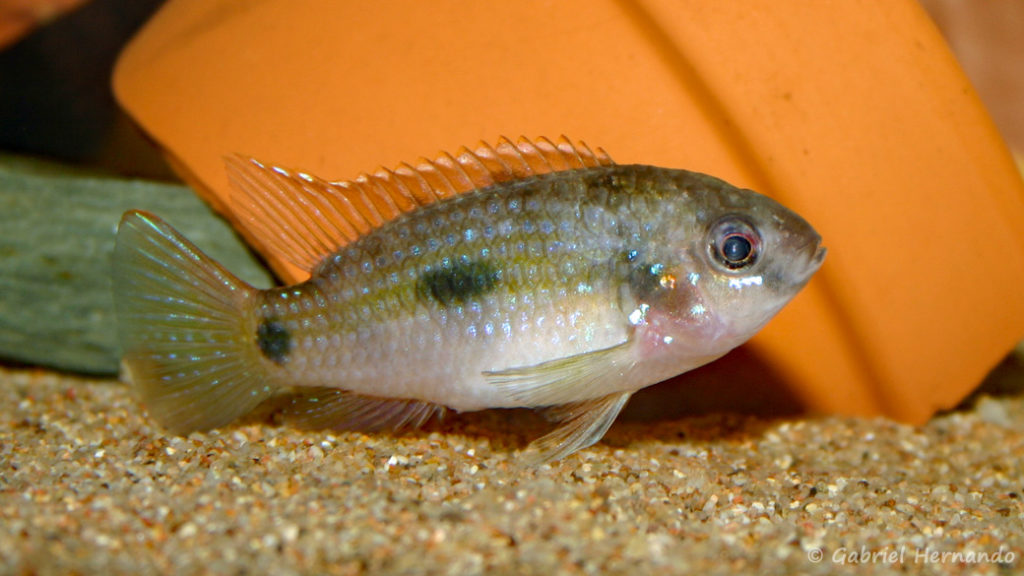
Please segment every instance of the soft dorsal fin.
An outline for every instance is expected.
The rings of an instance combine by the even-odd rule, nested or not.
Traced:
[[[249,235],[262,241],[266,250],[307,272],[311,272],[323,258],[366,233],[401,214],[455,195],[503,182],[545,173],[614,164],[607,153],[599,147],[594,151],[582,142],[574,144],[563,135],[556,142],[542,137],[535,142],[523,137],[515,142],[502,136],[495,147],[482,142],[476,150],[463,148],[454,155],[443,153],[433,160],[421,159],[416,165],[402,164],[393,170],[383,168],[373,174],[363,174],[350,181],[330,182],[306,173],[264,164],[254,159],[235,155],[226,158],[228,176],[233,188],[230,205],[240,225]]]

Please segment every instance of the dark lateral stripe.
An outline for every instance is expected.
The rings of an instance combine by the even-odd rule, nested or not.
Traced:
[[[470,261],[456,263],[452,266],[425,272],[417,281],[417,292],[421,298],[433,300],[443,305],[449,305],[455,303],[464,303],[472,299],[495,289],[501,280],[501,271],[487,261]]]
[[[282,323],[276,320],[270,319],[265,319],[259,325],[257,331],[257,339],[258,345],[262,353],[265,357],[278,364],[282,364],[286,361],[291,350],[291,335]]]

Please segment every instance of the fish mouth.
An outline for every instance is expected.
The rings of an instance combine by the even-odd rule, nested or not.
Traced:
[[[827,248],[821,245],[820,240],[810,243],[808,252],[809,256],[805,262],[804,270],[802,276],[802,281],[807,282],[810,278],[822,265],[827,254]]]
[[[828,251],[826,247],[823,246],[819,243],[816,248],[815,252],[810,261],[815,270],[819,268],[822,264]]]
[[[796,282],[802,285],[809,281],[811,277],[822,265],[827,254],[827,248],[822,245],[821,238],[818,234],[812,234],[794,250],[795,256],[791,269],[793,272]]]

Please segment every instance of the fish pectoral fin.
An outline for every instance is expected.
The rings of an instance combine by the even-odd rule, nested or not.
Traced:
[[[632,337],[619,344],[606,348],[539,363],[535,365],[511,368],[498,371],[487,371],[482,374],[489,383],[500,388],[524,406],[537,407],[571,403],[581,398],[591,398],[619,391],[617,387],[634,365],[631,351]]]
[[[530,444],[527,459],[535,465],[560,459],[597,442],[603,437],[631,396],[632,392],[618,392],[594,399],[557,406],[545,410],[545,416],[561,422],[556,429]]]
[[[300,427],[322,429],[373,431],[397,431],[403,429],[417,429],[434,417],[441,417],[446,411],[445,406],[418,400],[385,398],[366,396],[335,388],[320,387],[302,390],[294,395],[282,413],[286,421]]]

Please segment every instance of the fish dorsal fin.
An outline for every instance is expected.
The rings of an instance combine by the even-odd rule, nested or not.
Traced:
[[[476,150],[463,148],[454,155],[445,153],[432,160],[424,158],[415,165],[404,163],[393,169],[382,169],[372,174],[363,174],[352,180],[331,182],[303,172],[267,165],[251,158],[235,155],[226,158],[227,173],[233,188],[230,206],[244,232],[263,246],[264,256],[272,260],[276,256],[307,272],[311,272],[326,256],[401,214],[465,192],[525,177],[559,171],[609,165],[614,163],[602,148],[593,150],[582,142],[574,144],[563,135],[556,142],[542,137],[534,141],[522,137],[516,142],[502,136],[495,147],[482,142]]]

